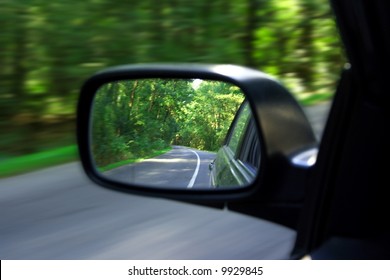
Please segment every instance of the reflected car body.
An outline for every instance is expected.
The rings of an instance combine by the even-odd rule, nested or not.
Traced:
[[[254,119],[248,102],[245,101],[240,107],[232,123],[222,147],[218,150],[216,158],[209,164],[210,174],[210,185],[216,188],[223,187],[244,186],[250,184],[256,177],[260,163],[260,142]]]

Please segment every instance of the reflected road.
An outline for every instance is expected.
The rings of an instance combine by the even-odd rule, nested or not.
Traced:
[[[201,151],[190,148],[179,146],[172,146],[172,150],[166,153],[153,158],[144,160],[140,162],[119,167],[104,173],[108,178],[126,183],[130,183],[144,185],[152,185],[156,187],[182,188],[187,188],[200,189],[209,188],[210,176],[208,167],[210,162],[216,157],[215,153]]]

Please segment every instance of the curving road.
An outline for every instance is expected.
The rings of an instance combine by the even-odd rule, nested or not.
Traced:
[[[151,185],[155,187],[184,188],[202,189],[209,188],[209,183],[210,179],[208,167],[210,162],[216,157],[215,153],[206,152],[180,146],[173,146],[171,151],[153,158],[147,159],[140,162],[124,166],[105,172],[105,176],[117,181],[142,185]]]
[[[262,220],[231,212],[172,201],[124,194],[100,188],[87,179],[78,163],[71,163],[28,174],[0,180],[0,259],[187,259],[281,259],[288,258],[295,239],[295,232],[284,227]],[[319,111],[315,107],[307,109],[309,116],[316,128],[317,135],[321,135],[323,123],[317,124],[318,120],[324,120],[327,116],[319,115],[330,107],[324,104]],[[194,182],[194,186],[204,185],[200,176]],[[188,176],[186,175],[182,185],[188,186]],[[200,167],[199,174],[204,173],[201,169],[207,165]]]

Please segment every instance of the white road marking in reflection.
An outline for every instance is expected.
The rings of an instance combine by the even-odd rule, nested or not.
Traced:
[[[196,155],[197,159],[197,165],[193,175],[188,185],[187,184],[187,188],[192,188],[193,186],[199,171],[200,163],[200,158],[198,154],[194,151],[189,149],[190,151]]]

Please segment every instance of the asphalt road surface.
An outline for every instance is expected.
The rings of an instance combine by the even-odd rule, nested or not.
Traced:
[[[293,244],[295,233],[291,230],[268,222],[227,211],[171,201],[124,194],[104,189],[93,184],[85,176],[78,163],[72,163],[40,171],[2,180],[0,180],[0,259],[218,259],[272,259],[287,258]]]
[[[171,151],[153,158],[144,160],[140,162],[116,168],[104,173],[108,178],[125,183],[131,183],[141,185],[151,185],[155,187],[166,187],[182,189],[205,189],[210,188],[210,176],[208,167],[210,162],[215,158],[216,154],[180,146],[173,146]]]
[[[87,179],[78,163],[71,163],[35,172],[0,180],[0,259],[185,259],[281,259],[288,258],[295,239],[295,232],[287,228],[259,219],[227,211],[165,200],[124,194],[107,190],[96,185]],[[321,135],[321,125],[317,127],[317,135]],[[317,117],[316,109],[310,111]]]
[[[330,109],[331,103],[327,102],[314,106],[305,107],[304,110],[312,127],[317,138],[319,140],[321,139],[324,128]]]

